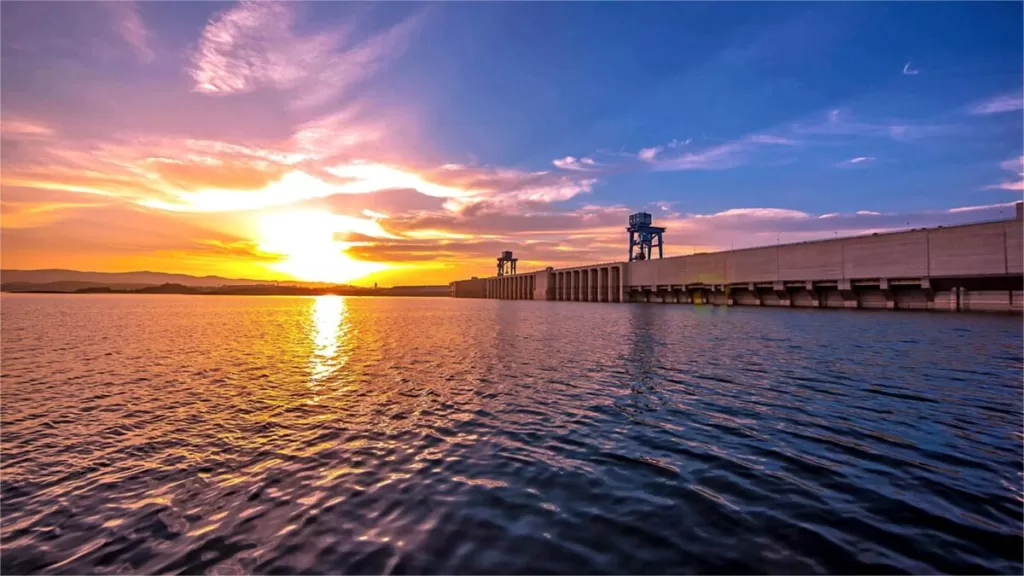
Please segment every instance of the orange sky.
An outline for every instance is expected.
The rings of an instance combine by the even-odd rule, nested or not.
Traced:
[[[759,153],[794,155],[808,148],[792,138],[756,133],[727,142],[694,143],[676,140],[662,146],[576,158],[572,146],[557,145],[560,157],[501,156],[498,143],[517,136],[470,124],[451,128],[469,143],[424,128],[423,117],[438,117],[415,92],[416,69],[376,91],[362,91],[411,50],[431,11],[409,10],[391,23],[360,31],[302,22],[299,4],[240,3],[218,8],[195,2],[160,17],[160,3],[3,3],[3,80],[0,84],[0,257],[4,269],[64,268],[100,272],[151,271],[250,278],[370,284],[439,284],[474,275],[492,275],[500,251],[514,250],[520,270],[626,259],[626,217],[640,208],[654,213],[657,224],[668,227],[666,255],[994,217],[1007,206],[1006,195],[976,194],[962,204],[981,206],[897,214],[865,210],[843,214],[817,214],[789,208],[723,208],[722,194],[660,184],[674,193],[670,202],[643,187],[668,171],[712,173],[741,167]],[[994,173],[1022,173],[1020,157],[993,163]],[[996,188],[1020,196],[1017,176]],[[365,22],[358,6],[338,3],[333,8],[354,11],[353,21]],[[559,120],[529,113],[529,121],[540,125]],[[475,156],[480,148],[493,150],[487,162]],[[687,203],[704,200],[704,214]],[[747,197],[760,189],[754,177]],[[632,184],[614,179],[632,173]]]

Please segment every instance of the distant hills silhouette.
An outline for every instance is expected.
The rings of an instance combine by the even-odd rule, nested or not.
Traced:
[[[207,287],[268,284],[312,287],[317,286],[330,286],[334,284],[317,282],[277,281],[226,278],[218,276],[197,276],[147,271],[125,272],[96,272],[60,269],[21,270],[4,269],[0,271],[0,284],[17,283],[41,284],[46,283],[81,283],[99,286],[132,285],[138,287],[171,283],[188,286]]]
[[[356,295],[417,296],[447,296],[449,291],[448,286],[398,286],[391,288],[370,288],[314,282],[286,281],[274,281],[226,278],[217,276],[196,276],[146,271],[111,273],[56,269],[34,270],[17,270],[5,269],[0,271],[0,292],[55,292],[89,294],[98,293],[169,294],[275,295],[307,295],[330,294]]]

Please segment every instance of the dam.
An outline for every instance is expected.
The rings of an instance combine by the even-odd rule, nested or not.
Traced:
[[[1014,219],[908,230],[663,258],[646,257],[634,261],[631,217],[630,261],[609,262],[518,273],[503,273],[501,258],[497,276],[450,282],[450,297],[620,303],[647,302],[725,306],[768,306],[863,309],[906,309],[952,311],[1022,312],[1024,301],[1024,253],[1021,246],[1024,233],[1024,203],[1017,202]],[[648,227],[659,237],[654,247],[661,251],[659,228]]]

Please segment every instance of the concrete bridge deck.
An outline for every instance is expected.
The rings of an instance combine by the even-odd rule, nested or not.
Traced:
[[[730,305],[954,310],[1017,311],[1024,309],[1024,253],[1022,247],[1024,208],[1018,203],[1015,219],[945,227],[928,228],[632,262],[611,262],[452,282],[452,297],[581,301],[588,302],[652,302]]]

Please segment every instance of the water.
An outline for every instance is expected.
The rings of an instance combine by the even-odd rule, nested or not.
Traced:
[[[369,573],[915,572],[1022,573],[1022,327],[1020,317],[890,312],[822,311],[441,299],[4,295],[2,301],[2,572]]]

